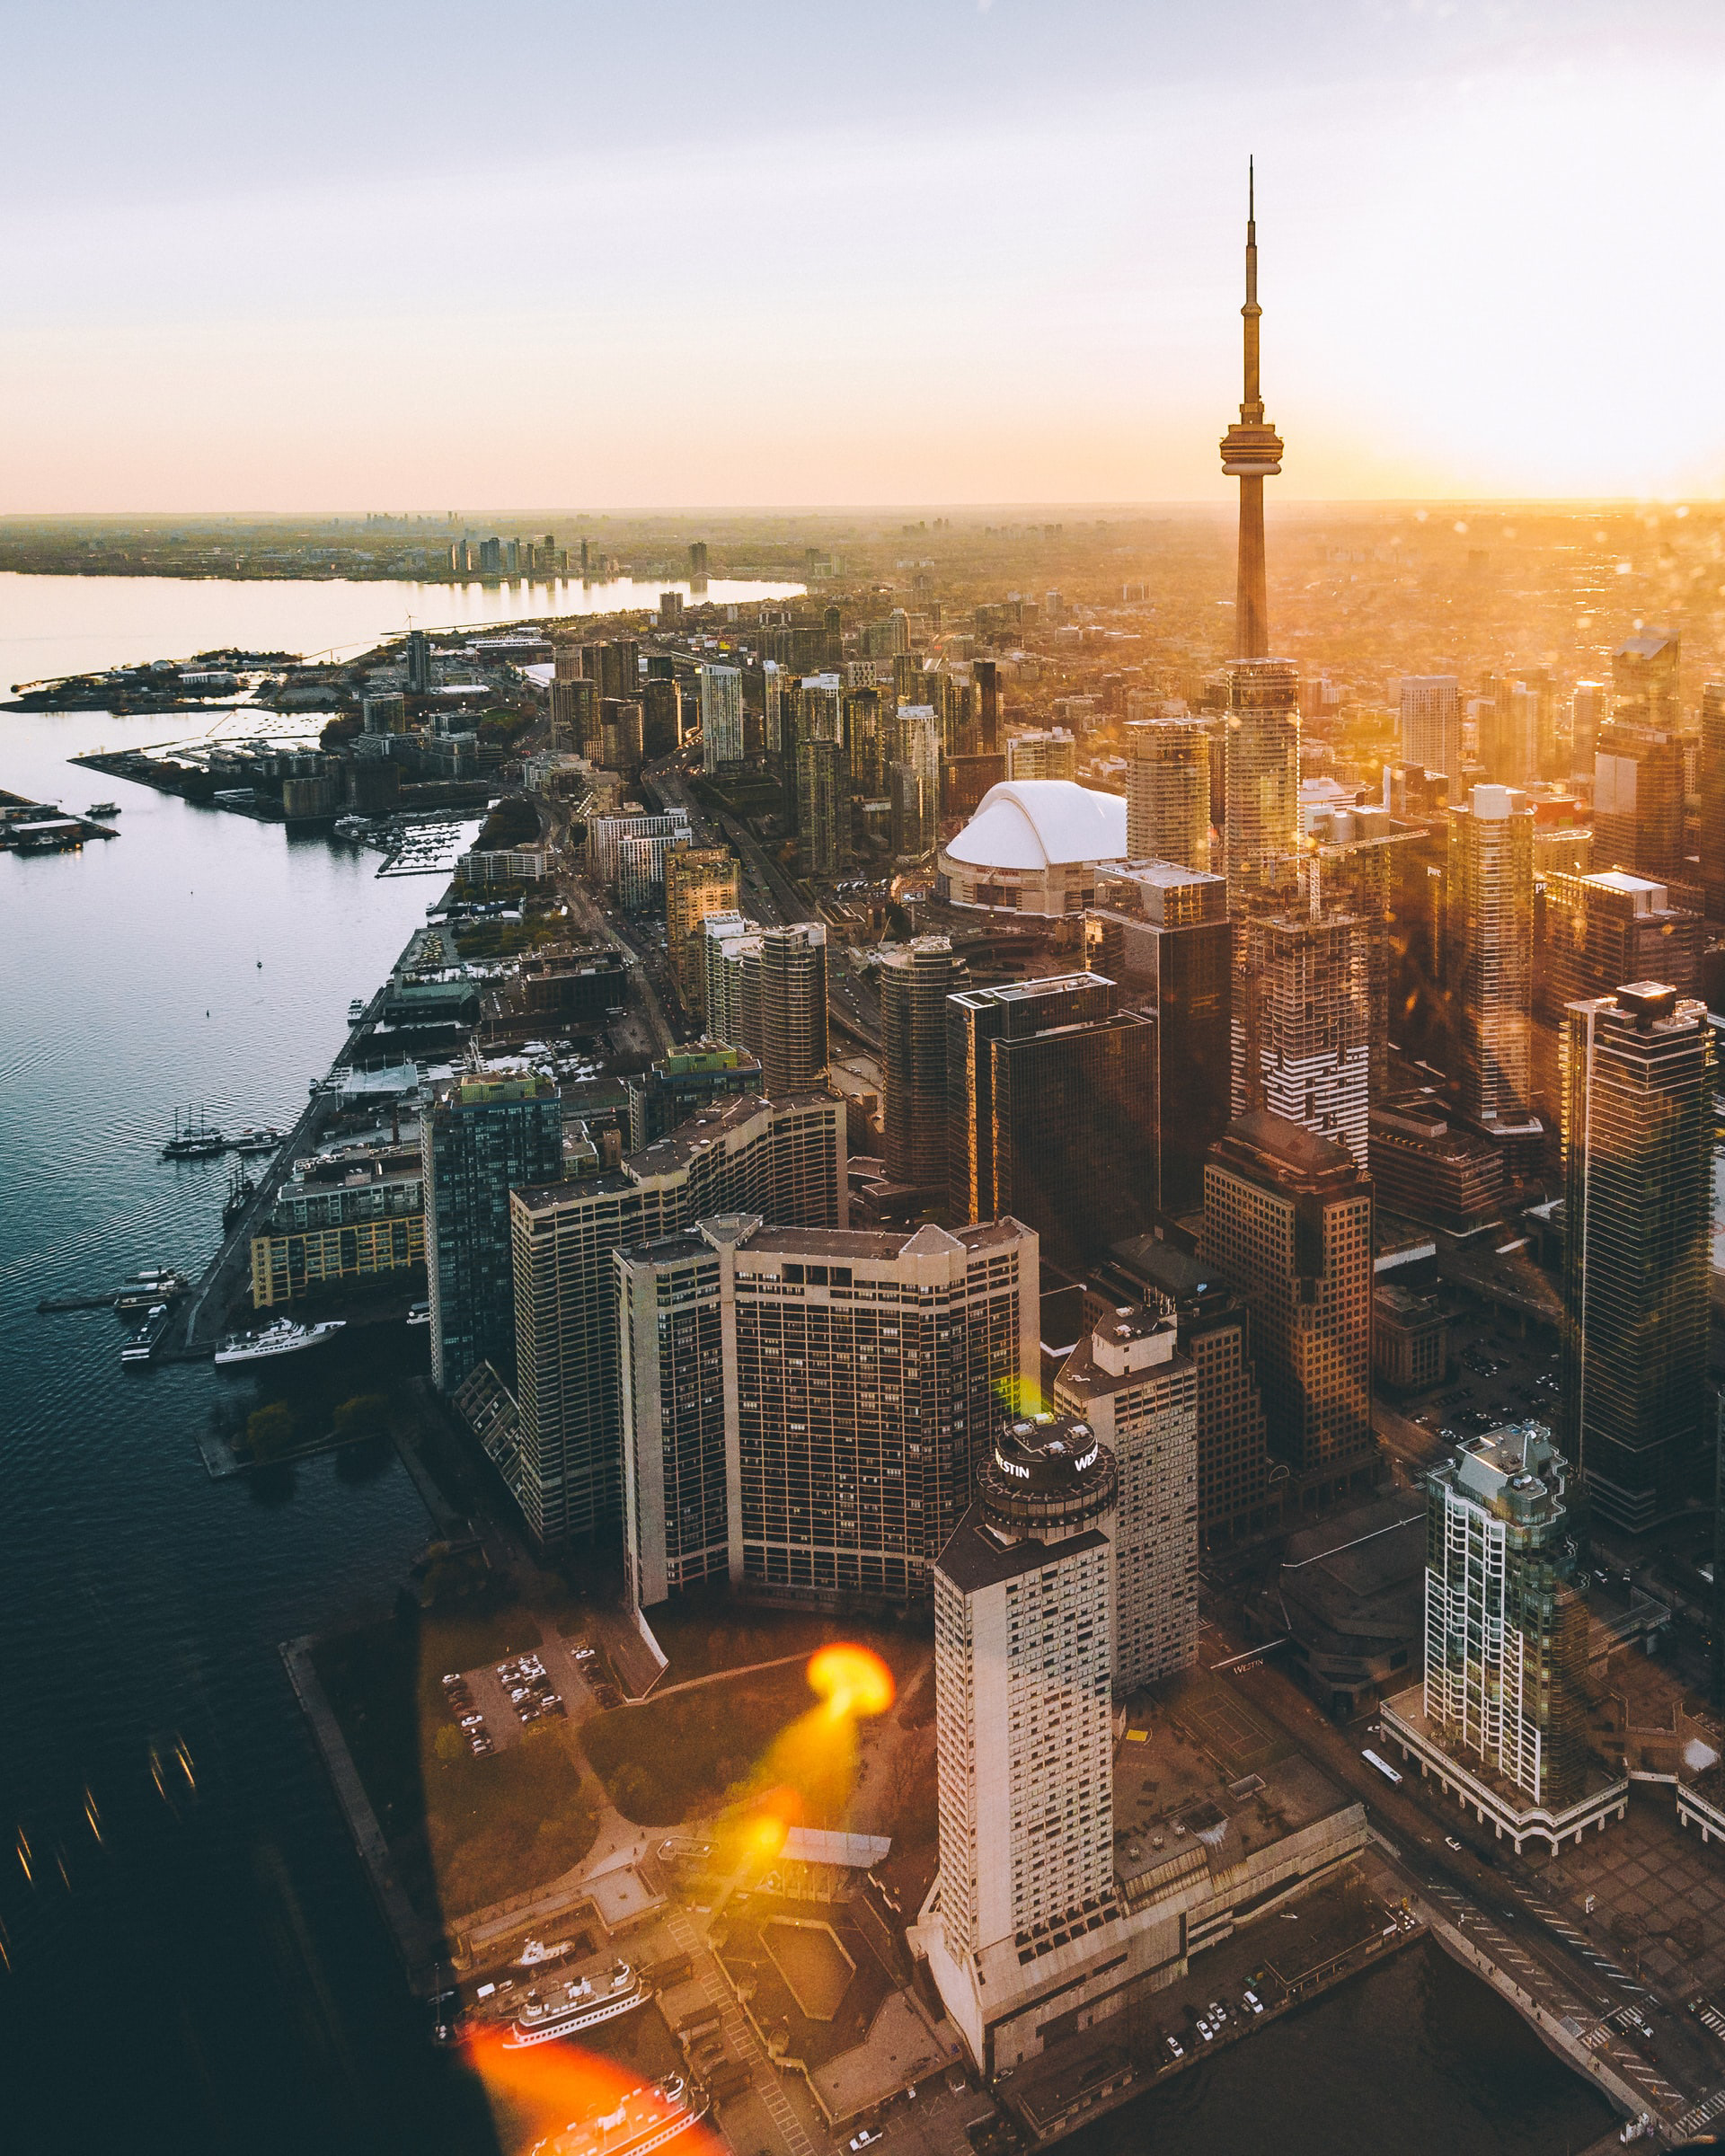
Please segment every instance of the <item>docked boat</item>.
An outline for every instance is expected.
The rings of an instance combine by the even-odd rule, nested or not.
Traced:
[[[93,820],[105,820],[117,816],[121,812],[119,804],[111,801],[103,801],[92,805],[86,811],[87,817]]]
[[[224,1202],[222,1216],[224,1228],[229,1228],[242,1216],[257,1189],[255,1180],[236,1161],[230,1171],[228,1188]]]
[[[430,1303],[427,1301],[416,1303],[411,1305],[405,1321],[408,1327],[429,1327],[431,1321]]]
[[[172,1268],[146,1268],[131,1276],[122,1283],[114,1298],[114,1308],[122,1314],[149,1310],[161,1303],[170,1303],[188,1291],[190,1284],[184,1274]]]
[[[173,1135],[163,1146],[162,1158],[172,1160],[210,1158],[220,1154],[227,1149],[227,1142],[219,1129],[208,1124],[204,1112],[200,1108],[194,1116],[191,1110],[187,1109],[183,1127],[179,1109],[175,1109]]]
[[[573,2034],[634,2010],[652,1997],[651,1988],[629,1964],[619,1961],[607,1975],[536,1984],[527,1991],[502,2042],[504,2048],[525,2048]]]
[[[285,1318],[276,1321],[258,1333],[230,1336],[214,1356],[215,1365],[226,1366],[256,1361],[327,1345],[344,1326],[344,1321],[326,1321],[307,1326]]]
[[[358,1024],[365,1019],[369,1004],[366,999],[356,997],[350,1001],[348,1012],[349,1024]]]
[[[528,2156],[642,2156],[674,2141],[705,2116],[710,2105],[704,2090],[674,2074],[660,2082],[641,2086],[622,2098],[612,2112],[593,2118],[577,2120],[534,2143]]]
[[[159,1303],[150,1308],[142,1326],[127,1339],[120,1350],[120,1359],[123,1365],[135,1366],[149,1364],[168,1326],[171,1314],[168,1303]]]
[[[243,1154],[261,1153],[276,1150],[281,1143],[282,1134],[275,1126],[266,1127],[248,1127],[241,1130],[232,1141],[232,1150]]]

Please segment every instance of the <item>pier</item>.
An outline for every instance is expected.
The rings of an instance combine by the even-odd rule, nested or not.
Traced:
[[[157,1359],[167,1361],[206,1359],[213,1355],[230,1326],[236,1303],[250,1292],[252,1240],[260,1231],[296,1161],[314,1148],[336,1109],[339,1074],[349,1068],[360,1035],[381,1015],[386,983],[375,992],[361,1017],[353,1023],[324,1080],[258,1178],[258,1186],[225,1234],[221,1244],[193,1291]]]

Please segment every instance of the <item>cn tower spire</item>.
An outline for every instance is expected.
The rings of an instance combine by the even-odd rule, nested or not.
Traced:
[[[1243,393],[1239,421],[1231,427],[1220,444],[1224,473],[1240,479],[1240,508],[1236,600],[1236,658],[1247,659],[1267,657],[1269,649],[1263,517],[1263,478],[1279,473],[1283,443],[1265,420],[1260,374],[1260,305],[1257,295],[1257,251],[1254,162],[1249,161],[1243,320]]]

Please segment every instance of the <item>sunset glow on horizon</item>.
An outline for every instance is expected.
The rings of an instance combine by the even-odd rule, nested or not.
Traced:
[[[1725,304],[1704,261],[1712,146],[1725,104],[1725,22],[1684,0],[1620,14],[1599,4],[1184,8],[952,0],[849,17],[761,4],[739,13],[670,5],[643,18],[584,6],[476,41],[446,4],[233,19],[178,0],[141,16],[92,0],[14,31],[17,194],[0,366],[0,514],[405,508],[1226,501],[1214,448],[1236,402],[1245,159],[1258,155],[1266,400],[1291,449],[1278,499],[1705,496],[1725,483],[1725,427],[1707,384]],[[160,112],[192,82],[206,116],[244,110],[243,150],[188,162],[160,130]],[[80,154],[59,155],[58,83],[78,81]],[[653,62],[675,50],[679,95],[651,96]]]

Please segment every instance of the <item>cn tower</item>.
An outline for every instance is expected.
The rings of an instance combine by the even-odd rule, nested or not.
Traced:
[[[1260,379],[1260,306],[1257,296],[1257,249],[1255,227],[1255,187],[1252,164],[1249,159],[1249,208],[1245,254],[1245,302],[1243,305],[1243,395],[1238,422],[1231,426],[1220,444],[1223,472],[1241,481],[1236,598],[1236,658],[1243,659],[1265,658],[1269,651],[1263,512],[1263,480],[1280,472],[1283,443],[1265,420]]]

